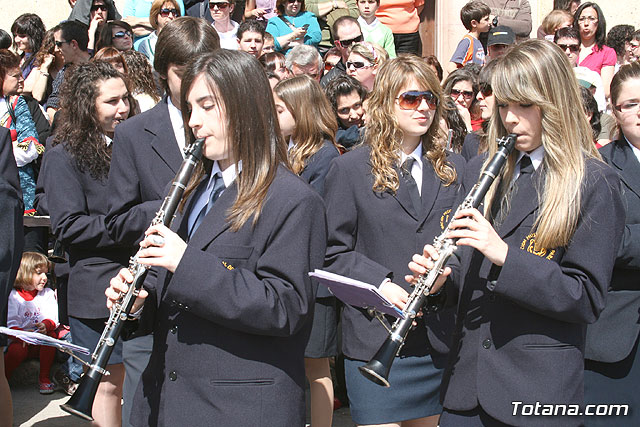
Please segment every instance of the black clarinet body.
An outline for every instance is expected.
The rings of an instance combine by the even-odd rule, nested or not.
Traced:
[[[139,251],[130,259],[129,270],[133,276],[133,280],[127,292],[122,294],[111,310],[110,316],[100,339],[91,357],[91,364],[82,377],[78,388],[66,404],[60,405],[63,410],[84,419],[92,421],[92,408],[98,386],[103,375],[110,374],[105,369],[124,325],[130,314],[132,308],[145,280],[149,267],[138,262]],[[204,139],[196,139],[185,151],[185,157],[176,176],[172,182],[169,193],[165,198],[151,225],[161,224],[170,227],[187,185],[195,168],[202,157]]]
[[[447,237],[450,231],[450,222],[441,235],[435,238],[433,245],[439,254],[438,260],[434,261],[434,267],[426,273],[418,277],[414,288],[408,299],[406,308],[403,310],[404,318],[397,319],[389,330],[389,336],[374,356],[366,365],[359,367],[361,374],[370,380],[381,386],[390,387],[388,377],[393,361],[400,351],[412,326],[413,321],[425,303],[430,292],[437,278],[444,270],[445,264],[457,248],[455,240]],[[480,178],[457,209],[456,213],[462,209],[477,208],[482,202],[485,196],[495,179],[499,175],[515,145],[517,135],[511,134],[498,140],[499,149],[481,173]],[[455,218],[455,213],[451,218]]]

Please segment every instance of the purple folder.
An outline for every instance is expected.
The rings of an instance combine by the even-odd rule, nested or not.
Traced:
[[[405,318],[405,314],[381,294],[376,287],[370,284],[332,273],[322,270],[317,269],[313,272],[308,273],[321,284],[328,287],[331,292],[339,299],[345,303],[353,306],[367,309],[372,308],[384,314],[390,315],[397,318]]]

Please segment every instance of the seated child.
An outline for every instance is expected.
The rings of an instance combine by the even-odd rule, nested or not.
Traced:
[[[447,68],[449,73],[471,62],[475,63],[481,66],[485,64],[485,56],[484,49],[479,39],[480,33],[487,32],[492,24],[489,22],[491,10],[486,4],[480,1],[471,1],[462,7],[460,15],[463,25],[469,31],[459,43],[453,55]]]
[[[7,324],[9,328],[42,333],[54,337],[56,336],[55,331],[58,327],[58,313],[57,298],[54,290],[45,287],[47,283],[47,274],[49,270],[49,261],[44,255],[34,252],[24,252],[13,289],[10,294],[8,304]],[[55,347],[30,345],[20,340],[12,340],[9,345],[5,354],[5,372],[8,380],[13,372],[26,358],[39,356],[40,360],[39,388],[41,394],[49,394],[55,392],[55,387],[50,378],[50,372],[54,359],[56,351]]]

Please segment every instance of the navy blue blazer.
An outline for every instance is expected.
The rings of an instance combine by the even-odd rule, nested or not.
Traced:
[[[460,411],[471,410],[479,405],[491,416],[510,425],[567,426],[582,424],[581,417],[531,417],[513,416],[513,400],[525,403],[583,404],[583,365],[586,324],[595,322],[604,307],[605,297],[624,226],[624,210],[618,175],[603,162],[590,159],[586,161],[586,174],[582,188],[580,217],[574,234],[568,247],[550,248],[536,247],[533,225],[538,213],[538,189],[542,188],[543,168],[538,168],[527,185],[522,185],[511,201],[511,210],[496,231],[509,247],[506,261],[501,268],[496,267],[479,252],[469,247],[459,247],[461,259],[460,270],[454,269],[453,283],[459,285],[456,324],[449,361],[442,383],[443,407]],[[463,186],[468,190],[476,183],[483,158],[479,155],[469,163]]]
[[[75,317],[92,319],[108,317],[109,313],[106,307],[104,293],[112,277],[116,276],[120,268],[128,263],[129,251],[112,240],[108,233],[104,222],[106,211],[106,179],[98,180],[92,177],[88,171],[80,171],[71,155],[64,148],[64,144],[59,144],[47,151],[42,170],[46,199],[51,219],[51,228],[55,237],[63,243],[68,251],[70,268],[68,287],[68,314]]]
[[[133,117],[118,125],[114,135],[111,165],[106,195],[108,208],[106,219],[107,229],[113,240],[131,248],[133,253],[155,215],[167,193],[167,185],[175,177],[183,159],[170,121],[167,101],[166,97],[153,108]]]
[[[410,272],[408,265],[414,253],[421,253],[425,244],[432,243],[434,238],[442,233],[449,221],[449,216],[458,195],[459,186],[457,181],[445,187],[427,159],[423,158],[422,208],[416,212],[405,181],[401,177],[398,191],[394,194],[388,191],[381,193],[372,191],[373,179],[369,146],[361,146],[333,160],[325,181],[325,198],[329,234],[325,266],[329,271],[378,286],[388,277],[411,293],[411,289],[403,277]],[[343,353],[348,357],[360,360],[370,360],[389,334],[376,319],[372,319],[363,309],[345,306],[342,313]],[[444,362],[442,355],[446,354],[449,337],[453,323],[453,310],[444,310],[435,315],[426,316],[426,322],[429,326],[429,337],[425,328],[416,328],[410,332],[402,351],[405,355],[423,355],[430,352],[437,363]],[[458,154],[449,154],[448,159],[461,178],[465,161]]]
[[[281,166],[269,190],[258,221],[253,226],[251,219],[237,232],[231,232],[225,216],[238,195],[235,182],[224,191],[193,235],[174,274],[161,270],[157,283],[157,310],[153,314],[153,301],[146,302],[143,315],[155,315],[154,342],[152,356],[136,393],[132,423],[138,426],[156,425],[297,426],[304,425],[304,351],[310,332],[315,290],[307,273],[322,266],[326,243],[326,222],[322,198],[297,176]],[[174,226],[184,239],[189,209],[185,215],[176,219]]]
[[[0,295],[0,326],[6,326],[7,306],[8,297],[13,287],[15,279],[20,263],[23,246],[23,218],[24,208],[20,186],[18,171],[13,153],[12,144],[9,130],[0,125],[0,206],[2,206],[2,213],[0,217],[0,233],[2,237],[0,247]],[[7,346],[7,337],[0,334],[0,347]]]
[[[606,145],[599,150],[603,158],[619,174],[622,184],[622,192],[626,210],[626,221],[622,244],[619,249],[609,289],[605,308],[597,322],[587,327],[587,343],[585,357],[591,360],[612,363],[625,359],[630,353],[640,334],[640,323],[638,315],[640,308],[640,251],[640,164],[625,138]]]

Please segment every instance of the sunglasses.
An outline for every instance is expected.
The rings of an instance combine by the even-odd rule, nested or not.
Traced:
[[[220,10],[224,10],[228,8],[230,4],[227,2],[210,2],[209,4],[209,8],[211,9],[215,9],[213,8],[216,7]]]
[[[368,64],[364,62],[360,61],[347,61],[346,64],[346,68],[348,69],[352,67],[356,69],[368,68],[373,66],[373,64]]]
[[[464,91],[456,89],[451,89],[450,94],[453,99],[458,98],[461,94],[464,98],[469,99],[473,97],[473,92],[471,91]]]
[[[104,11],[108,11],[107,6],[105,5],[93,5],[92,7],[91,5],[90,11],[95,11],[99,10]]]
[[[122,38],[127,37],[131,38],[132,36],[131,32],[127,31],[119,31],[113,35],[113,38]]]
[[[358,36],[354,38],[345,40],[338,40],[340,43],[342,47],[346,48],[350,46],[354,43],[362,42],[363,38],[362,34]]]
[[[577,44],[559,44],[558,42],[557,46],[559,47],[564,51],[568,50],[569,48],[570,52],[575,53],[579,51],[579,45]]]
[[[301,3],[304,1],[302,0],[287,0],[288,5],[289,4],[293,4],[297,2],[300,3]]]
[[[159,11],[159,13],[160,15],[165,18],[169,16],[171,14],[175,17],[179,17],[179,10],[174,8],[170,9],[166,8],[164,8]]]
[[[482,95],[482,96],[486,98],[487,97],[492,96],[493,92],[492,93],[492,88],[489,84],[485,83],[483,83],[479,85],[479,91]]]
[[[63,44],[68,43],[70,42],[68,41],[54,41],[55,46],[59,48],[61,48]]]
[[[430,91],[409,91],[399,95],[397,99],[399,107],[404,110],[417,110],[423,101],[425,101],[429,109],[434,110],[437,108],[439,102],[436,96]]]

